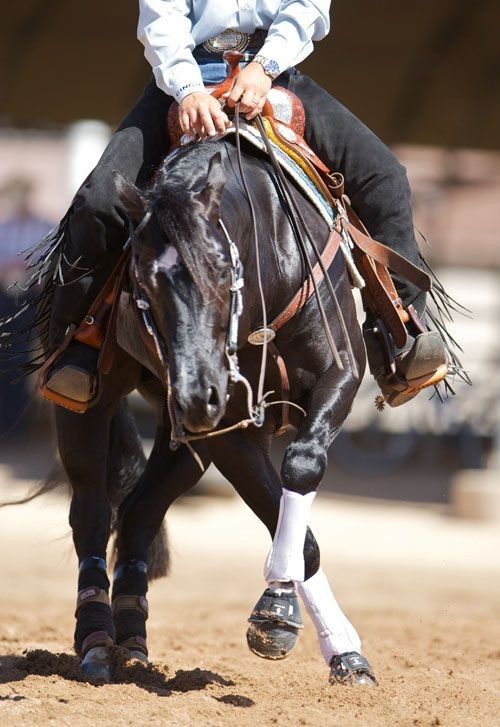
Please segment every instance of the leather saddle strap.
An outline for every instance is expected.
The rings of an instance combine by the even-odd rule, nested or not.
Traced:
[[[269,326],[275,332],[287,323],[293,316],[297,314],[314,294],[314,289],[312,281],[312,276],[310,275],[290,302],[283,311],[276,316]],[[339,248],[341,241],[340,235],[334,230],[332,230],[321,256],[325,268],[328,269],[332,263]],[[318,262],[313,269],[314,279],[318,285],[323,279],[323,273]]]
[[[116,290],[116,281],[122,274],[127,262],[130,252],[127,248],[121,255],[117,263],[97,296],[91,305],[85,317],[77,329],[74,335],[74,339],[98,349],[102,347],[105,337],[106,329],[112,307],[115,300]]]
[[[119,259],[88,311],[87,314],[79,326],[74,336],[75,340],[93,347],[99,350],[103,347],[111,313],[116,302],[117,280],[122,280],[124,271],[131,251],[128,249],[121,254]]]
[[[431,288],[431,281],[429,275],[424,271],[410,262],[405,258],[389,248],[385,245],[373,239],[363,232],[349,221],[346,226],[355,243],[361,250],[383,266],[390,269],[394,272],[398,273],[424,291],[428,292]]]
[[[281,400],[282,400],[280,420],[275,431],[275,436],[281,436],[287,429],[289,425],[290,406],[288,402],[290,398],[290,384],[286,364],[273,340],[267,343],[268,351],[275,363],[281,379]]]
[[[290,398],[290,384],[286,364],[273,340],[268,345],[268,350],[275,363],[281,379],[281,398],[283,402],[281,412],[281,419],[274,436],[281,436],[287,429],[290,422],[290,407],[288,402]],[[314,289],[310,275],[301,288],[283,311],[273,320],[269,326],[275,332],[283,326],[295,315],[299,312],[314,293]],[[340,236],[336,231],[332,230],[322,254],[322,261],[327,270],[330,266],[338,251],[341,240]],[[313,270],[314,279],[319,284],[323,278],[323,273],[318,262]]]
[[[378,276],[375,262],[355,246],[353,253],[356,264],[366,284],[361,293],[365,307],[377,318],[381,318],[392,335],[397,346],[400,347],[404,346],[407,340],[407,332],[396,302],[388,292]]]
[[[426,292],[430,291],[431,283],[430,277],[420,268],[416,266],[397,253],[381,243],[371,238],[363,224],[348,204],[344,201],[349,219],[347,227],[357,245],[361,250],[383,266],[400,274]],[[282,143],[288,147],[299,159],[308,169],[308,173],[333,209],[337,209],[336,199],[344,189],[343,178],[335,179],[334,175],[329,175],[327,184],[312,162],[303,152],[299,146],[285,139],[277,130],[274,121],[268,118],[269,124]],[[379,267],[377,271],[383,287],[389,292],[395,291],[391,276]]]
[[[112,367],[116,353],[117,340],[116,339],[116,327],[120,301],[120,295],[123,284],[128,268],[128,262],[130,258],[130,249],[125,251],[120,259],[120,266],[118,270],[118,275],[114,283],[112,295],[112,303],[101,352],[99,363],[99,367],[103,374],[108,374]]]
[[[379,263],[404,277],[424,291],[428,292],[431,288],[431,281],[429,275],[397,253],[381,243],[372,239],[367,233],[366,229],[350,206],[346,204],[347,213],[349,218],[348,228],[355,242],[360,249]],[[287,146],[293,154],[297,155],[302,164],[308,167],[309,176],[313,177],[316,184],[333,209],[337,209],[337,204],[332,192],[314,166],[297,145],[287,141],[280,135],[279,137],[283,144]],[[273,120],[267,119],[274,132],[278,136]]]
[[[430,277],[425,271],[413,264],[405,258],[381,243],[371,238],[366,227],[352,208],[345,194],[343,200],[350,224],[360,233],[365,237],[362,238],[358,237],[366,247],[365,236],[371,243],[369,247],[371,251],[378,249],[383,256],[381,260],[370,252],[363,250],[384,266],[398,272],[426,292],[430,291],[432,284]],[[401,264],[404,269],[398,270],[398,268],[392,266]],[[408,272],[417,277],[409,277]],[[386,249],[382,254],[382,248]],[[388,276],[391,281],[393,280]]]

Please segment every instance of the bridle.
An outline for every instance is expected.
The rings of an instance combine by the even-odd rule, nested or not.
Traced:
[[[191,442],[222,435],[238,429],[245,429],[250,426],[263,427],[266,411],[269,406],[282,405],[294,407],[305,416],[306,412],[298,405],[290,401],[266,401],[275,391],[264,392],[268,353],[268,347],[275,335],[274,329],[268,327],[266,307],[260,266],[259,239],[256,214],[243,166],[239,128],[239,107],[235,108],[236,151],[241,180],[250,207],[254,236],[256,274],[260,297],[262,327],[250,335],[250,343],[262,346],[262,350],[259,379],[255,398],[250,382],[241,373],[237,356],[240,320],[243,310],[243,299],[242,292],[245,284],[243,267],[237,246],[231,238],[222,220],[218,223],[227,241],[231,264],[230,313],[225,345],[225,356],[228,367],[228,377],[231,388],[240,383],[246,388],[247,416],[233,425],[198,434],[191,433],[185,430],[177,410],[165,348],[150,312],[150,304],[142,294],[136,266],[133,277],[134,299],[143,319],[146,329],[153,340],[164,371],[167,390],[167,404],[171,427],[171,448],[176,449],[182,444],[187,445],[203,472],[205,468],[197,452],[190,446]],[[342,369],[343,365],[331,334],[311,262],[306,247],[305,236],[309,241],[338,313],[340,307],[320,254],[308,231],[302,214],[295,203],[272,149],[268,143],[262,123],[258,117],[257,124],[266,144],[277,179],[290,213],[294,230],[310,273],[310,280],[313,287],[330,348],[337,366]],[[149,222],[153,211],[149,210],[128,239],[133,247],[139,235]],[[347,340],[347,348],[352,366],[354,358],[351,351],[347,333],[343,327],[344,336]],[[353,372],[357,373],[355,363]]]

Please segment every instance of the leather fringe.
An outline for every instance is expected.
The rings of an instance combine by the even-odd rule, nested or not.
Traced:
[[[18,282],[11,285],[9,290],[18,290],[19,308],[15,313],[0,319],[0,362],[7,362],[22,354],[31,356],[29,360],[21,364],[8,366],[2,373],[15,373],[19,374],[11,383],[17,383],[27,378],[42,367],[49,345],[49,329],[54,293],[57,287],[65,284],[63,265],[66,269],[79,270],[78,261],[72,264],[66,258],[62,244],[71,212],[71,207],[57,226],[32,247],[23,252],[28,277],[22,283]]]
[[[435,390],[433,396],[437,396],[441,402],[450,397],[455,395],[454,384],[458,380],[468,385],[473,385],[468,373],[464,368],[458,354],[464,352],[449,330],[448,325],[454,322],[456,314],[471,318],[472,312],[455,299],[448,293],[440,280],[421,252],[420,257],[424,268],[432,278],[432,288],[428,294],[429,298],[425,314],[426,321],[429,329],[438,332],[446,348],[449,358],[448,368],[449,372],[446,378],[439,384],[434,387]]]

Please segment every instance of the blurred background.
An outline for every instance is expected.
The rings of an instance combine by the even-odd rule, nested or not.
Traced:
[[[272,665],[250,656],[244,641],[247,616],[263,588],[262,567],[270,544],[267,531],[215,472],[209,471],[194,491],[203,496],[184,498],[167,516],[173,559],[172,575],[150,591],[151,658],[170,674],[213,673],[218,685],[179,695],[173,678],[167,700],[128,684],[112,686],[104,693],[51,670],[30,673],[25,649],[39,649],[44,657],[70,651],[77,564],[69,530],[67,498],[51,497],[0,512],[0,582],[7,584],[0,606],[0,701],[16,724],[87,724],[137,721],[137,706],[149,723],[202,724],[331,724],[380,725],[498,725],[500,682],[499,622],[500,484],[500,239],[500,3],[496,0],[333,0],[333,31],[301,68],[325,86],[389,144],[409,170],[417,226],[429,242],[421,247],[452,295],[473,312],[450,328],[463,348],[462,360],[475,385],[456,384],[456,395],[443,404],[423,393],[399,410],[375,411],[376,385],[367,377],[346,426],[333,448],[320,495],[312,508],[311,523],[321,547],[321,560],[343,608],[358,629],[382,686],[367,700],[328,690],[325,670],[309,624],[292,659]],[[136,38],[137,4],[134,0],[20,0],[2,5],[0,29],[0,316],[14,311],[23,293],[8,286],[23,276],[22,251],[41,238],[64,214],[76,189],[96,162],[114,129],[140,94],[151,73]],[[0,374],[0,501],[16,499],[46,475],[53,459],[50,410],[33,391],[34,383],[11,385],[12,374]],[[154,423],[144,403],[135,397],[134,406],[147,449],[151,444]],[[287,439],[277,441],[274,456],[278,465]],[[231,685],[245,696],[226,695],[220,685]]]
[[[456,385],[457,396],[443,403],[424,394],[399,410],[375,411],[375,384],[367,377],[353,412],[332,453],[330,468],[322,488],[346,494],[434,503],[449,503],[454,482],[467,480],[490,482],[498,467],[500,402],[498,377],[500,293],[500,58],[497,29],[500,22],[500,4],[495,0],[423,0],[417,4],[386,0],[375,4],[366,0],[336,0],[332,13],[333,31],[302,68],[342,101],[394,149],[407,168],[412,186],[416,225],[430,243],[422,242],[422,249],[455,298],[472,311],[471,318],[458,317],[451,329],[463,348],[463,362],[475,386]],[[76,189],[96,162],[114,128],[140,94],[151,73],[135,36],[137,3],[60,0],[20,0],[3,8],[0,36],[0,314],[15,310],[20,292],[7,287],[22,275],[22,251],[38,240],[62,217]],[[31,390],[32,382],[11,386],[8,373],[0,376],[0,456],[16,477],[39,476],[51,450],[46,439],[48,412]],[[145,439],[153,435],[152,423],[143,403],[135,401]],[[278,442],[275,456],[278,460],[285,442]],[[25,455],[27,440],[34,464]]]

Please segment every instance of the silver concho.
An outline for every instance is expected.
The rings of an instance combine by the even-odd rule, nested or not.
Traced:
[[[252,332],[248,337],[248,342],[253,345],[259,346],[265,343],[270,343],[275,337],[275,331],[269,328],[261,328]]]
[[[242,52],[248,47],[251,37],[249,34],[236,29],[227,29],[218,35],[209,39],[203,43],[203,47],[208,51],[215,54],[221,55],[227,50]]]

